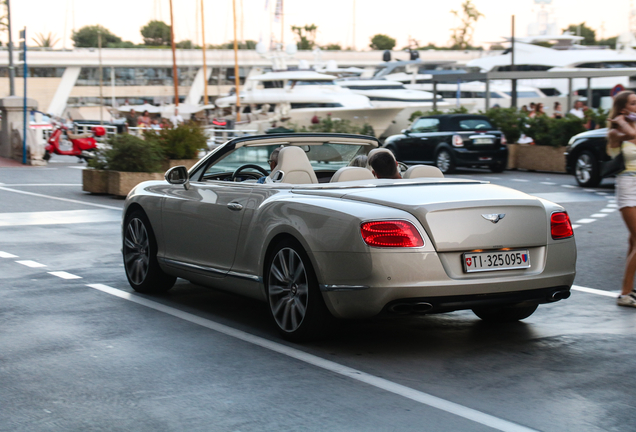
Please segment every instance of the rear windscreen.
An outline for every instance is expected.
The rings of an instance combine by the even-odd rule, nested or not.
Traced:
[[[484,119],[464,119],[459,121],[459,130],[485,130],[494,129],[492,125],[488,121]]]

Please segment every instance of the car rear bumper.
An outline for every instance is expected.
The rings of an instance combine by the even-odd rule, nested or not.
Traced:
[[[491,165],[503,162],[507,162],[508,156],[508,151],[507,147],[500,147],[499,149],[483,150],[471,150],[463,148],[455,148],[455,161],[456,165],[461,166],[484,165]]]
[[[541,248],[547,252],[538,255],[533,268],[524,270],[509,270],[467,274],[457,270],[453,258],[450,266],[447,259],[441,259],[435,252],[406,253],[398,252],[361,254],[327,253],[315,254],[319,263],[322,294],[329,309],[334,316],[341,318],[362,318],[375,316],[397,303],[414,304],[420,302],[431,304],[430,313],[506,303],[530,302],[539,303],[549,302],[553,292],[569,290],[575,278],[576,247],[573,241],[566,241]]]

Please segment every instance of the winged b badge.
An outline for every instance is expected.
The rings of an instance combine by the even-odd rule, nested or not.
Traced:
[[[481,216],[485,219],[490,221],[495,224],[505,217],[505,214],[482,214]]]

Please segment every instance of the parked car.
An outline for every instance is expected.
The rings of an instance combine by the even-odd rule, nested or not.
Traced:
[[[146,293],[159,293],[172,288],[176,278],[262,300],[268,305],[272,321],[286,339],[298,341],[319,336],[339,318],[363,318],[383,314],[438,313],[470,308],[483,320],[502,322],[524,319],[533,313],[538,305],[568,298],[575,275],[576,247],[571,223],[563,206],[483,181],[444,178],[435,167],[421,165],[409,168],[402,179],[376,179],[367,168],[346,166],[355,157],[378,147],[376,138],[341,134],[302,133],[240,137],[227,142],[199,161],[189,172],[182,166],[167,170],[165,180],[139,183],[127,197],[123,214],[123,258],[128,281],[135,290]],[[281,146],[276,167],[270,172],[268,161],[272,151]],[[256,181],[265,176],[263,185]]]
[[[576,135],[571,138],[565,151],[567,173],[574,175],[578,184],[583,187],[597,187],[602,181],[601,167],[602,163],[611,160],[610,156],[606,154],[607,136],[607,128],[587,131]]]
[[[501,172],[506,168],[508,153],[505,137],[502,132],[493,127],[488,118],[480,115],[460,114],[438,115],[418,117],[408,129],[403,130],[401,134],[388,137],[384,142],[384,146],[392,151],[398,160],[407,164],[434,164],[445,174],[453,172],[457,166],[470,167],[488,166],[493,172]]]

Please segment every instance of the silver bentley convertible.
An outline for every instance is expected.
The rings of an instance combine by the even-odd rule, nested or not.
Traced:
[[[165,180],[140,183],[128,196],[123,215],[123,255],[127,279],[136,291],[155,294],[170,289],[177,278],[266,301],[274,324],[286,339],[299,341],[320,336],[340,319],[371,317],[380,314],[426,314],[472,309],[479,318],[500,323],[528,318],[541,304],[568,298],[575,275],[576,249],[571,222],[563,206],[483,181],[444,178],[437,168],[418,165],[406,169],[401,179],[376,179],[368,168],[348,166],[354,157],[367,154],[380,145],[375,138],[352,135],[307,133],[241,137],[231,140],[200,160],[193,168],[175,167],[166,172]],[[271,153],[279,148],[277,164],[270,171]]]

